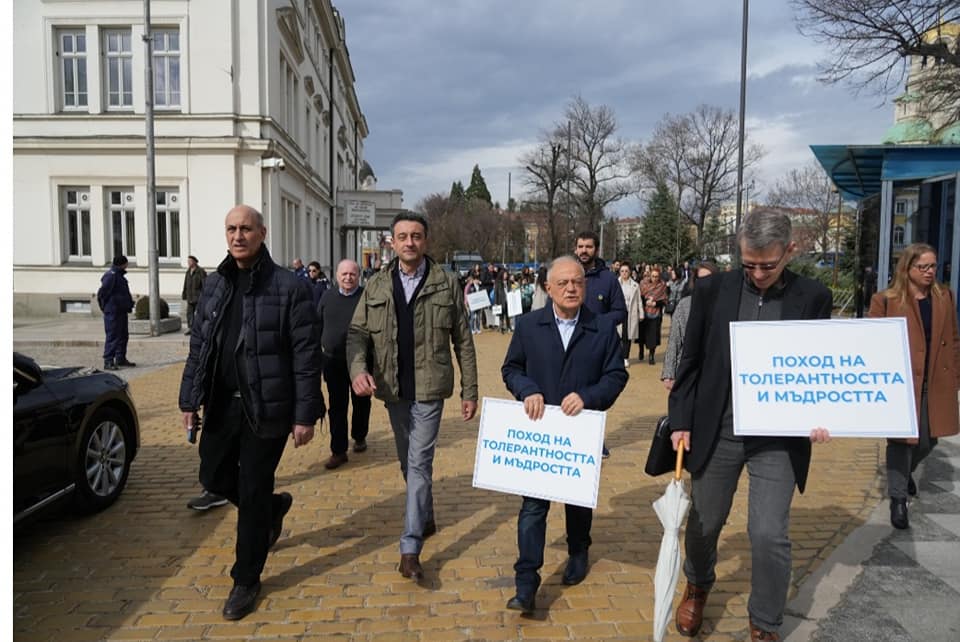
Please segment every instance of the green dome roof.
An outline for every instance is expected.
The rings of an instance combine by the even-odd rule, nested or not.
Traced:
[[[887,132],[882,141],[885,144],[928,143],[932,140],[933,134],[933,129],[930,123],[923,119],[914,119],[894,124]]]
[[[951,145],[960,145],[960,122],[952,124],[941,130],[938,142],[942,144]]]

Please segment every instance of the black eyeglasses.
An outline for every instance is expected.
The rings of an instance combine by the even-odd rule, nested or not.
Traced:
[[[932,263],[928,264],[915,264],[911,266],[921,272],[936,271],[938,264],[936,263]]]
[[[787,250],[784,250],[779,259],[771,263],[757,263],[741,262],[741,266],[744,271],[749,272],[758,270],[762,272],[770,272],[776,270],[787,254]]]

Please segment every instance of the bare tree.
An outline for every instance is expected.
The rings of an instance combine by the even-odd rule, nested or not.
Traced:
[[[605,105],[593,107],[578,95],[567,107],[565,117],[569,123],[572,140],[569,151],[572,170],[570,179],[575,189],[581,227],[592,230],[598,229],[606,207],[631,193],[629,178],[631,174],[627,161],[627,144],[621,139],[614,137],[617,129],[616,117],[612,109]]]
[[[776,182],[767,199],[769,205],[800,210],[794,218],[795,239],[803,249],[816,251],[822,259],[831,248],[830,239],[835,223],[835,213],[838,197],[833,190],[833,184],[817,162],[812,162],[800,168],[792,170]]]
[[[960,22],[960,0],[792,0],[800,32],[828,46],[831,53],[821,64],[821,80],[831,83],[847,82],[858,92],[868,89],[885,96],[900,90],[914,56],[922,73],[915,74],[916,90],[928,98],[927,108],[934,111],[948,110],[955,119],[960,116],[960,35],[954,27],[948,35],[943,28],[946,24]]]
[[[565,152],[565,144],[562,139],[564,134],[558,129],[551,133],[542,133],[538,146],[519,158],[526,171],[522,179],[536,200],[541,200],[545,209],[550,256],[560,256],[566,247],[564,233],[568,225],[564,212],[558,210],[560,191],[567,179]]]
[[[680,214],[696,226],[699,243],[709,213],[723,203],[736,197],[738,125],[735,113],[715,106],[700,105],[692,112],[680,116],[666,115],[657,126],[651,141],[634,155],[634,164],[643,186],[651,186],[664,181],[677,203]],[[744,164],[747,169],[759,161],[764,153],[760,146],[750,144],[745,151]]]

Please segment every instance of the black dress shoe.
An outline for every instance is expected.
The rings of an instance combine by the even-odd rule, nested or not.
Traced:
[[[137,365],[133,362],[131,362],[124,357],[120,359],[116,360],[116,365],[122,367],[134,367]]]
[[[917,487],[914,479],[911,474],[908,479],[907,492],[909,496],[914,497],[917,495]]]
[[[243,618],[254,610],[261,586],[259,581],[252,585],[248,586],[236,584],[233,587],[227,599],[222,612],[223,617],[228,620],[238,620]]]
[[[891,525],[898,529],[905,529],[909,528],[909,524],[907,507],[905,499],[899,499],[891,498],[890,503],[890,517]]]
[[[579,553],[571,554],[568,560],[562,579],[563,585],[576,585],[583,581],[587,575],[588,569],[588,555],[587,550]]]
[[[105,360],[104,365],[104,370],[110,371],[114,371],[118,370],[118,366],[116,364],[113,360]]]
[[[534,613],[535,609],[535,596],[523,597],[518,594],[513,597],[507,602],[506,607],[507,609],[520,611],[527,615]]]
[[[367,451],[367,444],[365,440],[355,441],[353,448],[353,452],[357,453],[361,453]]]
[[[422,536],[423,539],[426,539],[437,533],[437,528],[435,520],[430,520],[425,524]]]
[[[283,520],[285,516],[291,508],[293,499],[291,494],[287,492],[283,492],[279,494],[279,504],[275,509],[273,516],[270,533],[268,548],[272,548],[279,538],[282,530]]]

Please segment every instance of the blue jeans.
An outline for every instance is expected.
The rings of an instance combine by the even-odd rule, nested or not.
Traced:
[[[768,449],[746,455],[743,442],[721,434],[715,450],[703,469],[692,477],[692,504],[685,535],[686,558],[684,571],[688,581],[704,588],[711,588],[716,579],[717,543],[720,532],[728,517],[742,468],[745,464],[750,478],[748,504],[748,533],[751,550],[751,592],[748,603],[748,611],[754,623],[763,630],[777,631],[782,623],[791,574],[791,545],[788,534],[790,509],[795,485],[795,479],[788,452],[783,448]]]
[[[443,400],[437,401],[415,402],[403,401],[385,404],[394,434],[398,458],[407,487],[404,527],[400,542],[400,554],[419,554],[423,545],[423,533],[426,523],[434,519],[432,488],[433,461],[443,407]]]
[[[550,507],[550,501],[524,496],[518,519],[518,542],[519,556],[514,566],[517,595],[527,599],[535,594],[540,584],[539,570],[543,567],[547,515]],[[568,550],[570,555],[587,551],[592,542],[590,536],[592,521],[592,509],[564,503]]]

